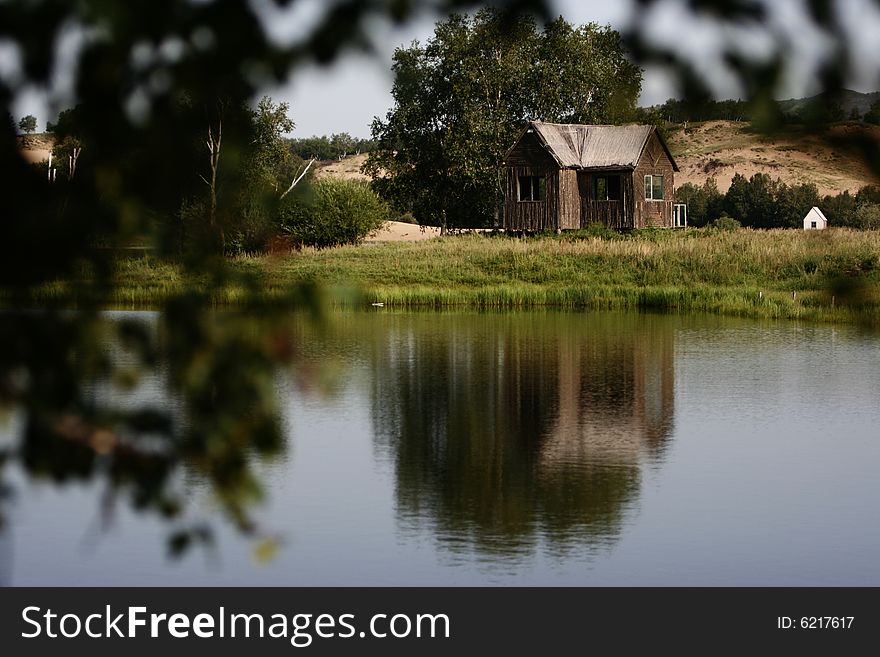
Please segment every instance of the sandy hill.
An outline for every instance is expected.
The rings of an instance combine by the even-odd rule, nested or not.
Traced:
[[[700,185],[710,176],[715,176],[720,191],[725,192],[736,172],[748,177],[761,171],[788,184],[815,183],[821,194],[837,194],[845,190],[853,192],[865,185],[878,183],[877,178],[860,155],[835,145],[839,140],[859,134],[873,139],[880,149],[880,127],[855,123],[835,125],[827,135],[805,135],[801,133],[780,133],[770,136],[761,135],[751,131],[747,123],[724,121],[712,121],[690,125],[671,134],[668,140],[670,148],[681,170],[676,176],[676,186],[689,182]]]
[[[366,161],[367,157],[366,153],[347,157],[341,160],[334,160],[318,163],[316,163],[315,174],[318,178],[325,177],[333,177],[369,181],[371,177],[362,173],[361,168]]]
[[[25,159],[31,163],[41,162],[47,160],[55,143],[54,135],[48,133],[36,133],[34,134],[18,136],[18,142],[20,150]]]

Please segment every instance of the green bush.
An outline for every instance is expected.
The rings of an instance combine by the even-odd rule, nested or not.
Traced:
[[[390,218],[390,207],[377,197],[366,182],[331,178],[317,180],[312,186],[312,193],[301,196],[290,195],[283,202],[280,211],[280,222],[283,230],[291,235],[297,244],[325,247],[359,242]]]
[[[710,226],[716,229],[728,231],[732,231],[741,228],[742,224],[738,220],[728,216],[724,213],[718,218],[711,222]]]
[[[602,223],[592,222],[578,232],[578,237],[591,238],[599,238],[605,240],[613,240],[621,238],[621,233],[614,229],[609,228]]]

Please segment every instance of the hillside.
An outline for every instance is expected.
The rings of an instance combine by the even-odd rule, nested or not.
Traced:
[[[22,135],[18,137],[19,148],[25,160],[31,163],[37,163],[47,160],[55,143],[55,137],[50,133],[37,133],[29,135]]]
[[[318,163],[316,163],[315,176],[319,178],[326,177],[333,177],[369,181],[371,177],[361,172],[361,168],[366,161],[367,157],[366,153],[356,155],[347,157],[341,160],[334,160]]]
[[[880,92],[864,93],[846,89],[839,94],[831,96],[821,94],[806,98],[792,99],[779,101],[779,107],[785,114],[796,114],[805,110],[809,110],[817,105],[831,103],[838,104],[843,113],[844,117],[848,117],[854,112],[863,117],[870,109],[873,104],[880,100]]]
[[[725,192],[736,172],[748,177],[759,172],[768,174],[773,178],[779,178],[788,184],[815,183],[822,195],[830,194],[835,195],[845,190],[853,192],[865,185],[878,183],[877,178],[860,156],[832,144],[857,134],[868,136],[880,146],[880,127],[854,123],[835,125],[825,137],[791,132],[784,132],[771,136],[760,135],[751,131],[747,122],[711,121],[702,123],[690,124],[687,129],[679,129],[669,136],[668,144],[682,172],[676,176],[676,186],[690,182],[699,186],[710,176],[715,176],[720,191]]]

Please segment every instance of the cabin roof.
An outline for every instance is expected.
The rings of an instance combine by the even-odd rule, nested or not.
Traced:
[[[656,132],[655,127],[650,125],[627,125],[621,126],[547,123],[539,121],[531,121],[521,134],[508,154],[514,149],[522,137],[530,131],[534,132],[550,155],[554,158],[561,168],[594,169],[635,168],[638,163],[652,133]],[[665,142],[658,133],[658,138],[670,160],[675,171],[679,170]]]

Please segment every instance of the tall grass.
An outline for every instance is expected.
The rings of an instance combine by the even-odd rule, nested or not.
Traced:
[[[240,257],[231,262],[233,269],[256,277],[262,295],[276,298],[301,282],[318,282],[330,291],[330,299],[339,304],[377,302],[400,307],[441,307],[522,308],[539,306],[600,309],[648,309],[675,312],[699,311],[744,316],[816,319],[830,321],[877,321],[880,316],[880,232],[767,230],[718,231],[703,229],[642,231],[628,235],[580,234],[531,238],[473,235],[441,238],[421,242],[374,244],[320,250],[306,249],[286,256]],[[154,305],[170,294],[194,289],[207,292],[220,304],[239,303],[245,292],[232,284],[210,289],[206,281],[189,277],[174,263],[142,259],[119,262],[115,303],[133,307]],[[36,296],[63,297],[65,286],[59,283],[42,288]],[[351,288],[360,289],[362,296],[352,296]]]

